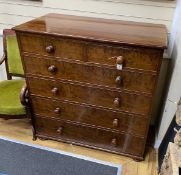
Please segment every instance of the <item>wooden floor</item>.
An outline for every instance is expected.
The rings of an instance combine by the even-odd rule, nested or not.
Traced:
[[[157,175],[157,155],[156,151],[152,148],[147,148],[147,152],[146,156],[145,161],[140,162],[136,162],[129,158],[122,156],[101,151],[86,148],[69,144],[62,143],[53,141],[42,141],[38,139],[37,141],[32,141],[32,136],[31,127],[28,120],[27,119],[21,120],[6,120],[0,119],[0,136],[2,136],[6,137],[20,141],[31,143],[56,149],[57,149],[69,152],[82,155],[87,156],[101,160],[110,162],[120,164],[123,166],[123,171],[121,175]]]

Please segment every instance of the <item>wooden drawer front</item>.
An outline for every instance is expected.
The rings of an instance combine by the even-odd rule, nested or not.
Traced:
[[[109,150],[115,152],[122,153],[120,152],[127,153],[136,155],[140,155],[142,156],[144,148],[144,139],[139,138],[128,134],[125,135],[93,128],[74,124],[61,121],[52,120],[43,118],[36,117],[35,120],[35,126],[37,135],[47,136],[58,140],[62,140],[66,142],[72,143],[76,143],[87,146],[100,148],[101,149]]]
[[[33,97],[31,101],[32,101],[32,108],[34,113],[39,115],[44,116],[51,118],[55,118],[65,120],[71,120],[71,121],[83,123],[88,124],[95,126],[102,127],[118,131],[123,131],[129,133],[133,133],[134,135],[145,136],[147,125],[148,119],[141,117],[137,115],[132,115],[125,113],[117,112],[103,109],[99,108],[96,108],[84,105],[80,105],[75,103],[62,102],[43,98]]]
[[[91,83],[99,85],[107,86],[129,90],[134,91],[140,91],[148,93],[152,93],[154,88],[156,78],[156,74],[149,74],[148,72],[132,71],[125,70],[121,71],[119,71],[114,68],[107,68],[99,66],[95,66],[87,64],[74,63],[62,61],[56,61],[51,59],[47,59],[31,57],[25,57],[25,65],[27,74],[32,74],[51,77],[64,79],[69,80],[78,81],[87,83]],[[52,67],[54,67],[54,71],[48,70]]]
[[[126,68],[132,68],[148,70],[157,71],[159,64],[161,60],[160,59],[162,55],[162,53],[158,50],[148,49],[144,48],[128,47],[114,47],[107,45],[103,45],[93,44],[88,46],[87,51],[88,61],[93,62],[98,62],[101,64],[106,64],[115,66],[119,57],[122,56],[123,60],[123,69]]]
[[[67,39],[57,38],[59,37],[54,38],[49,36],[45,36],[25,34],[21,34],[20,37],[21,44],[22,50],[23,52],[27,52],[36,54],[52,56],[56,57],[65,58],[76,60],[83,60],[84,47],[85,43],[83,42],[71,39]],[[53,48],[53,50],[47,51],[46,49],[50,46],[54,47]]]
[[[33,94],[47,97],[51,97],[64,100],[76,101],[77,102],[100,106],[126,111],[133,112],[141,114],[149,114],[150,105],[151,101],[151,97],[145,96],[144,95],[127,93],[123,91],[116,91],[105,89],[101,89],[99,88],[82,85],[75,84],[66,82],[62,82],[55,80],[51,80],[40,78],[35,78],[29,77],[28,80],[29,85],[30,89],[30,93]]]
[[[87,62],[98,63],[107,65],[111,65],[116,67],[118,57],[122,56],[124,60],[123,64],[123,68],[132,68],[148,70],[157,71],[159,65],[161,60],[162,55],[162,51],[155,49],[140,48],[132,47],[118,47],[110,45],[104,44],[95,44],[92,42],[87,42],[79,40],[73,39],[58,38],[58,37],[54,38],[49,36],[42,36],[36,35],[20,34],[20,38],[22,50],[24,52],[28,52],[42,55],[46,55],[55,57],[67,59],[76,60]]]

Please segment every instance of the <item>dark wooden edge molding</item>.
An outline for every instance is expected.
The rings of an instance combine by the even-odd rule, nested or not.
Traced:
[[[28,105],[28,91],[26,83],[25,83],[21,90],[20,94],[20,98],[21,104],[25,106]]]

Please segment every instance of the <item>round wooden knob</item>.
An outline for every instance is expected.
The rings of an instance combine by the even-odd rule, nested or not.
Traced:
[[[54,87],[51,91],[55,96],[58,92],[58,88]]]
[[[113,146],[117,146],[117,139],[115,138],[113,138],[111,142],[111,143]]]
[[[120,104],[120,102],[119,98],[115,98],[114,100],[114,104],[117,108]]]
[[[52,73],[56,72],[56,67],[54,65],[50,65],[48,68],[48,71]]]
[[[55,107],[54,113],[59,114],[60,114],[61,110],[58,106],[56,109]]]
[[[46,52],[49,53],[53,53],[54,51],[54,47],[51,45],[50,45],[46,47]]]
[[[122,83],[122,79],[121,76],[117,76],[115,80],[116,84],[119,85]]]
[[[113,122],[113,127],[116,127],[114,128],[118,127],[119,123],[119,120],[118,119],[114,119]]]
[[[118,56],[116,59],[116,63],[119,64],[123,64],[124,60],[122,56]]]
[[[63,133],[63,127],[59,127],[57,130],[58,133],[61,134]]]

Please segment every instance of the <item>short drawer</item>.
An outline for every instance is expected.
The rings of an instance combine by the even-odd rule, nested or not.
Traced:
[[[113,111],[100,108],[97,108],[89,106],[77,104],[76,103],[64,102],[37,97],[32,97],[31,100],[33,112],[41,116],[45,116],[49,118],[54,118],[64,120],[68,120],[72,121],[86,124],[99,127],[101,128],[105,128],[117,131],[122,131],[128,133],[130,133],[144,137],[146,133],[148,123],[148,119],[141,116]]]
[[[99,44],[93,43],[95,44],[89,44],[87,48],[87,60],[90,62],[97,62],[101,64],[111,65],[116,67],[117,65],[121,64],[123,69],[128,69],[132,68],[144,70],[157,71],[160,65],[161,59],[163,54],[161,50],[143,48],[127,46],[117,47],[110,45],[103,44]]]
[[[83,56],[85,43],[75,39],[67,39],[59,37],[54,38],[54,37],[43,35],[38,35],[32,34],[34,35],[28,34],[21,34],[19,36],[21,43],[22,51],[25,52],[42,55],[46,55],[51,57],[66,58],[75,60],[79,60],[83,61]]]
[[[66,82],[64,81],[51,80],[42,78],[28,77],[27,76],[27,81],[29,85],[31,95],[32,94],[38,95],[46,97],[51,97],[55,99],[67,100],[82,103],[109,108],[123,111],[127,111],[135,113],[148,115],[150,111],[151,99],[151,97],[143,94],[130,93],[123,91],[119,91],[106,89],[102,89],[95,86],[87,86],[82,84]]]
[[[99,85],[106,86],[134,91],[139,91],[148,93],[152,93],[154,89],[155,83],[157,77],[156,74],[141,71],[125,70],[120,71],[115,69],[116,68],[111,68],[95,65],[87,64],[83,64],[74,62],[60,61],[62,60],[57,61],[52,59],[47,59],[40,57],[32,57],[34,56],[28,57],[28,56],[24,58],[25,60],[25,66],[27,74],[30,74],[43,76],[55,78],[61,78],[61,79],[77,81]]]
[[[28,34],[21,34],[19,36],[21,43],[21,48],[23,52],[36,54],[49,56],[52,57],[56,57],[56,59],[62,59],[78,60],[84,62],[88,62],[97,63],[103,65],[108,65],[116,67],[117,63],[120,63],[119,59],[122,57],[123,59],[122,63],[123,69],[128,68],[144,69],[145,70],[157,71],[160,65],[161,60],[163,52],[162,50],[156,49],[138,47],[126,46],[119,46],[108,44],[101,44],[94,42],[90,42],[82,40],[75,39],[71,39],[60,37],[55,38],[47,35],[42,36],[33,34],[34,35]]]
[[[39,136],[44,136],[57,140],[61,140],[65,142],[77,144],[86,146],[105,150],[117,153],[123,153],[132,154],[138,156],[143,156],[144,147],[144,143],[145,143],[144,139],[127,134],[120,134],[116,133],[89,127],[79,125],[68,122],[59,121],[55,120],[42,118],[38,117],[35,117],[35,122],[36,134]]]

